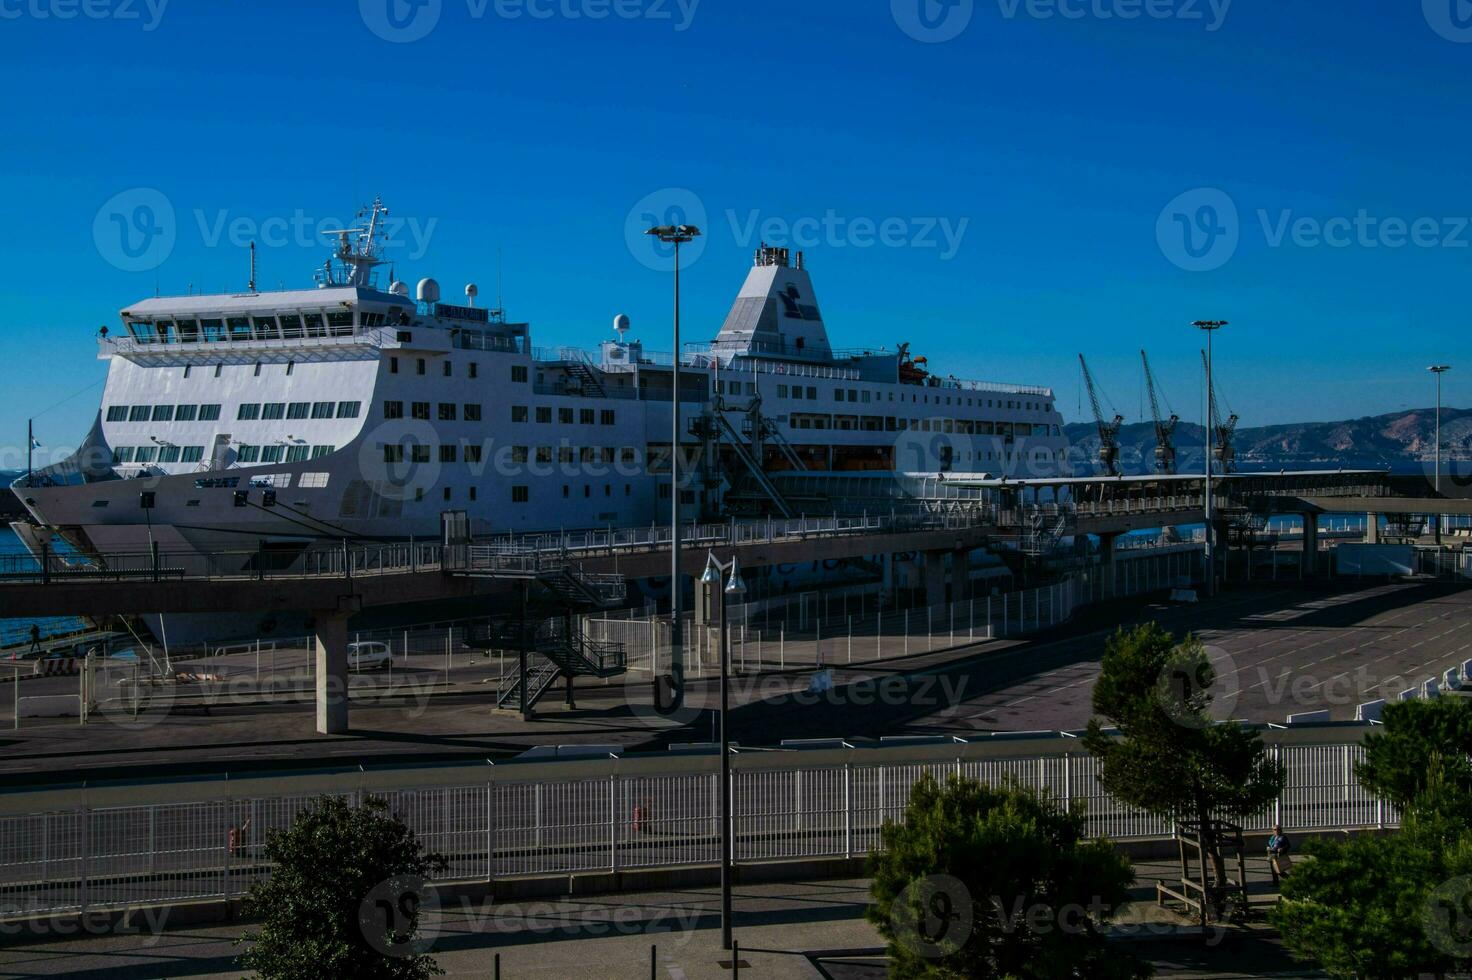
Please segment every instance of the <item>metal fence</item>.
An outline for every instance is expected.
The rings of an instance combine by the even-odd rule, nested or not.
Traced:
[[[269,870],[262,848],[270,831],[284,829],[319,795],[383,798],[429,848],[450,859],[444,881],[486,881],[510,877],[710,865],[718,858],[719,757],[714,753],[657,755],[301,774],[232,774],[213,779],[11,792],[0,796],[0,918],[136,907],[142,904],[235,898]],[[924,774],[969,776],[994,785],[1008,779],[1087,806],[1088,832],[1119,840],[1169,835],[1167,822],[1116,803],[1099,787],[1096,762],[1072,737],[1055,732],[1045,736],[982,738],[966,741],[735,753],[732,792],[737,862],[859,857],[879,844],[883,821],[901,819],[912,785]],[[1267,730],[1263,738],[1288,769],[1288,784],[1279,800],[1245,823],[1249,831],[1263,831],[1277,823],[1296,831],[1392,826],[1397,814],[1362,789],[1352,778],[1364,728],[1333,726],[1311,730]]]
[[[1097,567],[1069,576],[1049,586],[908,609],[872,609],[863,602],[844,598],[836,615],[832,603],[798,600],[783,609],[764,603],[730,607],[732,670],[743,673],[872,662],[1046,630],[1067,621],[1079,607],[1109,598],[1137,595],[1171,589],[1183,580],[1194,581],[1203,577],[1203,553],[1197,545],[1187,544],[1147,550],[1141,547],[1115,557],[1112,583],[1105,582],[1106,570]],[[589,637],[624,644],[631,671],[657,673],[668,667],[670,651],[669,617],[596,617],[584,621]],[[697,623],[689,613],[682,619],[687,673],[699,678],[717,669],[719,630]]]

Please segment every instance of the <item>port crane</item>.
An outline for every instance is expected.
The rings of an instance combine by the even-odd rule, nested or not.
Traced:
[[[1142,349],[1140,353],[1156,437],[1155,468],[1157,472],[1168,475],[1176,473],[1176,452],[1173,441],[1175,430],[1179,421],[1179,416],[1171,410],[1168,419],[1162,419],[1154,376],[1149,364],[1146,352]],[[1166,409],[1170,410],[1168,399]]]
[[[1100,443],[1098,453],[1098,459],[1106,475],[1119,476],[1119,446],[1118,435],[1123,423],[1123,417],[1115,411],[1111,421],[1106,421],[1104,417],[1095,383],[1082,354],[1079,358],[1085,384],[1098,431]]]
[[[1224,422],[1221,416],[1213,383],[1208,393],[1210,438],[1212,443],[1210,451],[1216,464],[1216,471],[1224,474],[1233,472],[1235,468],[1235,458],[1234,437],[1239,418],[1228,406],[1228,417]],[[1206,353],[1203,349],[1201,354],[1204,371],[1206,367]]]

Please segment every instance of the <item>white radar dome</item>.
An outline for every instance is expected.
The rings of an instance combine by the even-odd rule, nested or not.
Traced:
[[[438,302],[440,298],[440,286],[434,278],[423,278],[418,282],[416,294],[418,301],[428,303]]]
[[[614,331],[621,336],[630,329],[631,323],[629,316],[625,314],[619,314],[614,317],[613,326]]]
[[[407,284],[401,281],[395,280],[390,287],[390,293],[394,295],[407,297],[409,292]]]
[[[474,283],[468,283],[464,289],[464,293],[470,306],[474,306],[475,299],[478,295],[478,286]]]

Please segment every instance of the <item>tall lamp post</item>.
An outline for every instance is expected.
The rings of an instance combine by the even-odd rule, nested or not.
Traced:
[[[684,696],[683,639],[682,634],[682,583],[680,571],[680,493],[679,460],[682,437],[680,406],[680,370],[681,352],[680,329],[680,246],[691,241],[702,233],[695,225],[682,225],[653,226],[645,233],[674,246],[674,295],[672,393],[671,494],[671,569],[672,613],[670,675],[672,691],[669,711],[675,711],[682,705]]]
[[[1205,543],[1205,553],[1207,570],[1206,581],[1206,591],[1208,598],[1215,595],[1215,568],[1214,529],[1212,518],[1212,458],[1215,447],[1216,435],[1214,424],[1214,390],[1212,382],[1212,337],[1215,331],[1227,325],[1229,321],[1219,320],[1198,320],[1192,326],[1205,331],[1207,338],[1206,383],[1207,393],[1207,406],[1205,424],[1206,434],[1204,508],[1206,526]]]
[[[1451,369],[1450,365],[1434,365],[1427,368],[1435,375],[1437,392],[1435,423],[1434,492],[1440,497],[1441,448],[1442,444],[1440,434],[1440,420],[1442,400],[1442,375]],[[1439,514],[1432,515],[1435,525],[1435,540],[1439,545],[1441,538],[1441,518]]]
[[[738,562],[734,556],[729,564],[722,565],[711,552],[701,582],[714,589],[720,589],[722,572],[729,571],[729,579],[721,591],[719,603],[719,737],[721,761],[719,819],[721,844],[721,916],[722,950],[733,949],[731,881],[733,850],[730,756],[727,725],[728,711],[729,629],[727,618],[727,600],[733,597],[738,599],[746,594],[746,588],[740,574]]]

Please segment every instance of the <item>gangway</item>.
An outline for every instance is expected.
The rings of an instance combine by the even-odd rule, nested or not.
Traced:
[[[747,474],[770,500],[783,518],[791,518],[798,515],[796,511],[765,469],[759,457],[727,418],[723,400],[717,398],[713,411],[696,419],[692,426],[701,438],[723,437],[745,469]],[[760,414],[755,402],[748,411],[749,421],[752,413]],[[761,428],[759,423],[753,427],[753,431],[759,433]]]

